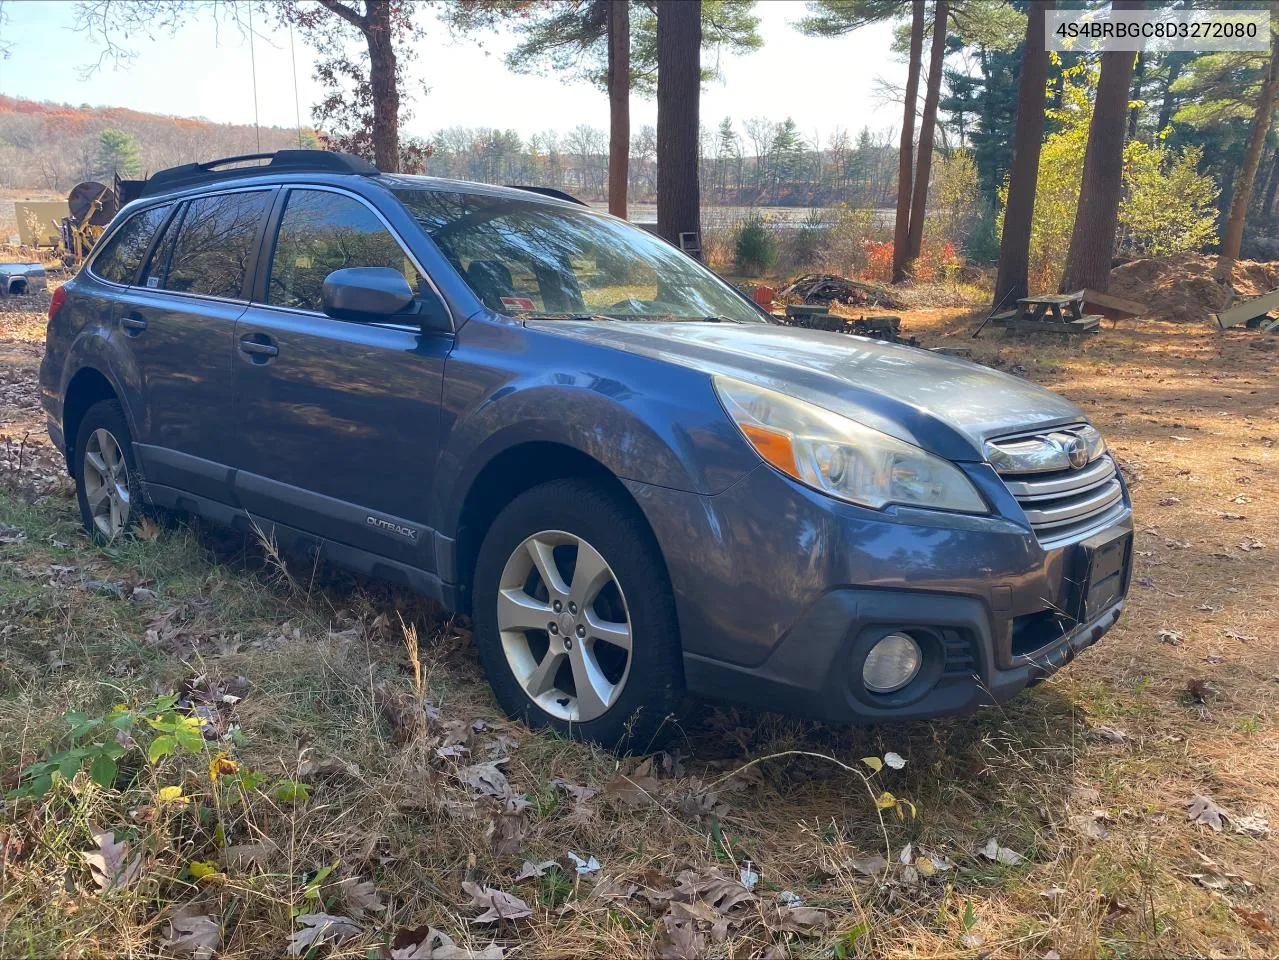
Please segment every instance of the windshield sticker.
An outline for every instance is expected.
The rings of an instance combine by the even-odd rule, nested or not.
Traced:
[[[536,309],[535,303],[532,299],[525,297],[510,297],[504,296],[499,299],[504,306],[521,310],[532,310]]]

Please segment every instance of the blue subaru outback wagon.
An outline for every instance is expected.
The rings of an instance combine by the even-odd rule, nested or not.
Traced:
[[[1101,436],[1072,402],[1012,376],[919,349],[780,325],[699,264],[652,235],[551,192],[385,174],[349,155],[285,150],[252,167],[225,161],[160,171],[116,217],[85,267],[52,297],[41,383],[51,437],[65,451],[86,529],[102,541],[122,535],[145,505],[176,509],[313,549],[332,562],[406,585],[473,617],[475,641],[497,699],[508,714],[612,746],[645,747],[659,737],[688,693],[838,721],[936,717],[1003,700],[1052,673],[1116,623],[1128,586],[1132,526],[1129,495]]]

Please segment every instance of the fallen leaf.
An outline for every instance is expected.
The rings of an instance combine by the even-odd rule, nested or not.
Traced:
[[[1132,739],[1126,731],[1106,725],[1090,728],[1088,735],[1094,739],[1119,745],[1127,745]]]
[[[1246,925],[1263,932],[1270,932],[1274,931],[1274,926],[1266,913],[1262,911],[1251,911],[1239,906],[1232,906],[1232,910]]]
[[[126,889],[138,880],[141,873],[142,859],[140,854],[130,857],[129,844],[124,841],[117,842],[114,833],[100,830],[91,826],[91,835],[98,846],[97,850],[83,853],[83,857],[90,867],[95,883],[104,892]]]
[[[338,945],[354,937],[359,936],[362,931],[358,924],[348,918],[324,913],[300,914],[296,919],[297,927],[290,936],[287,954],[294,957],[302,956],[312,949],[325,944]]]
[[[484,886],[469,881],[462,884],[463,891],[472,897],[472,902],[466,906],[477,908],[483,908],[483,912],[472,920],[478,923],[489,923],[504,919],[510,920],[531,916],[533,911],[524,901],[519,898],[496,889]]]
[[[818,928],[824,927],[829,921],[829,916],[825,911],[803,906],[788,906],[779,904],[764,912],[764,923],[773,933],[786,932],[806,934]]]
[[[504,960],[505,950],[493,942],[486,948],[476,950],[460,947],[444,933],[432,927],[425,930],[403,931],[395,937],[390,953],[391,960]]]
[[[1158,632],[1157,637],[1162,642],[1170,645],[1177,646],[1181,645],[1186,639],[1185,635],[1180,631],[1168,628],[1161,628]]]
[[[1258,838],[1264,838],[1270,835],[1270,827],[1268,818],[1258,812],[1252,815],[1235,818],[1229,818],[1236,833],[1244,834]]]
[[[1095,810],[1090,813],[1073,815],[1069,820],[1075,831],[1084,836],[1094,839],[1105,839],[1109,837],[1110,831],[1103,821],[1108,817],[1104,810]]]
[[[299,777],[308,780],[360,780],[361,774],[359,766],[334,756],[316,756],[308,752],[299,763],[297,772]]]
[[[896,770],[903,769],[907,761],[898,754],[894,752],[889,752],[884,755],[884,763],[889,767]]]
[[[609,877],[601,875],[595,882],[590,894],[590,899],[595,900],[609,901],[628,898],[638,891],[638,885],[632,882],[622,880],[616,877]]]
[[[876,772],[880,772],[883,768],[883,761],[877,757],[872,756],[862,758],[862,762],[871,769]]]
[[[188,955],[198,960],[210,960],[222,946],[222,931],[217,921],[194,905],[188,904],[176,910],[169,918],[166,933],[167,945],[176,953]]]
[[[477,793],[501,799],[507,799],[512,791],[505,775],[498,767],[499,760],[471,765],[458,771],[458,779]]]
[[[858,873],[871,876],[882,874],[888,866],[887,860],[882,855],[875,855],[869,858],[861,859],[850,859],[847,864]]]
[[[657,956],[660,960],[701,960],[706,954],[706,938],[697,931],[695,923],[688,921],[681,921],[668,915],[664,920],[665,934],[659,945]]]
[[[139,540],[151,542],[158,539],[161,532],[161,528],[152,518],[143,516],[135,525],[132,532],[135,537]]]
[[[499,856],[512,856],[521,852],[528,830],[528,809],[531,803],[522,797],[507,796],[499,809],[492,811],[485,833],[493,852]]]
[[[651,798],[660,794],[662,784],[656,778],[649,776],[630,777],[620,774],[604,787],[604,795],[616,798],[626,804],[634,806],[651,802]]]
[[[377,893],[373,881],[361,881],[354,876],[340,881],[335,885],[340,899],[348,914],[355,920],[362,920],[365,912],[376,912],[385,909],[385,904]]]
[[[1000,846],[995,838],[990,838],[978,852],[982,856],[989,860],[1010,866],[1014,866],[1025,862],[1025,857],[1019,853],[1008,848]]]
[[[230,868],[243,869],[249,866],[262,863],[276,850],[275,844],[265,841],[260,842],[229,845],[219,852],[219,861],[224,869]]]
[[[521,871],[515,878],[515,882],[519,882],[525,879],[535,878],[539,878],[548,870],[554,868],[559,868],[559,863],[554,860],[548,860],[535,863],[526,859],[523,863]]]
[[[1223,818],[1230,819],[1229,814],[1215,803],[1211,797],[1206,795],[1195,795],[1187,801],[1188,812],[1187,819],[1193,822],[1209,826],[1216,832],[1220,833],[1223,829]]]

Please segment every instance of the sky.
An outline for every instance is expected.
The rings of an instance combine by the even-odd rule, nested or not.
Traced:
[[[75,4],[66,0],[13,0],[5,5],[5,39],[12,44],[9,58],[0,61],[0,93],[15,97],[98,106],[118,106],[158,113],[238,123],[254,123],[254,68],[258,119],[264,125],[295,127],[299,104],[302,125],[310,124],[310,105],[319,100],[319,87],[312,78],[313,55],[299,35],[291,46],[289,34],[257,23],[253,43],[233,25],[202,17],[171,36],[165,31],[136,40],[136,58],[126,67],[103,66],[85,78],[83,68],[97,62],[100,51],[88,37],[74,29]],[[804,38],[790,24],[805,13],[801,0],[760,0],[757,7],[764,47],[753,54],[720,60],[722,79],[710,82],[701,99],[701,123],[712,128],[726,115],[740,121],[757,115],[780,121],[790,115],[807,136],[828,136],[838,127],[857,133],[864,125],[880,131],[897,125],[901,107],[884,101],[877,91],[877,77],[902,86],[906,67],[890,52],[891,26],[871,26],[841,39]],[[549,129],[567,131],[581,122],[604,129],[608,122],[607,97],[587,84],[508,71],[502,56],[516,41],[504,32],[483,39],[454,37],[428,13],[426,36],[408,51],[410,78],[418,91],[424,83],[430,92],[416,95],[406,133],[425,136],[442,127],[458,125],[513,128],[523,136]],[[656,122],[656,102],[636,96],[632,101],[632,130]]]

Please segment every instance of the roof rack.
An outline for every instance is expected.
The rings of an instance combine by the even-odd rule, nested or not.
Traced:
[[[281,150],[271,153],[259,153],[223,158],[203,163],[191,163],[158,171],[146,181],[140,192],[139,196],[149,196],[185,187],[270,173],[329,173],[373,176],[379,174],[378,169],[366,160],[349,153],[318,150]],[[230,165],[269,159],[268,163],[251,166],[235,166],[224,169]]]
[[[587,203],[563,191],[549,187],[512,184],[507,184],[507,188],[522,190],[535,193],[584,206],[588,206]]]

